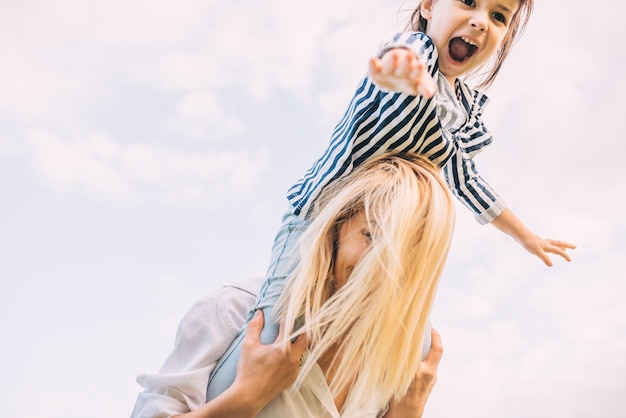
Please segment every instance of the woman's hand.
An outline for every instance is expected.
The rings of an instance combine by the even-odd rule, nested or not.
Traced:
[[[255,400],[261,405],[260,410],[275,397],[291,386],[295,381],[299,372],[302,354],[307,345],[306,336],[300,336],[293,342],[283,342],[285,331],[284,323],[280,324],[279,332],[276,342],[264,346],[259,339],[264,322],[263,312],[259,309],[248,325],[242,345],[242,353],[238,365],[236,378],[233,386],[241,389],[243,394],[251,400]]]
[[[260,336],[264,323],[263,313],[259,310],[247,325],[243,341],[241,354],[234,383],[224,392],[201,407],[193,411],[175,416],[174,418],[208,418],[219,417],[242,418],[253,418],[275,397],[292,385],[298,376],[301,356],[307,345],[307,341],[304,335],[300,336],[292,343],[283,341],[285,335],[284,324],[280,325],[279,335],[274,343],[266,345],[261,343]]]
[[[428,72],[426,66],[413,51],[405,48],[391,48],[380,58],[371,58],[369,65],[369,74],[371,79],[381,88],[391,91],[405,93],[412,95],[421,95],[429,98],[433,97],[437,90],[436,82]]]
[[[426,358],[421,362],[414,380],[407,393],[402,399],[395,401],[391,401],[387,412],[384,417],[387,418],[422,418],[427,400],[437,380],[437,369],[443,353],[443,348],[440,335],[435,329],[431,329],[431,335],[432,339],[431,348]]]

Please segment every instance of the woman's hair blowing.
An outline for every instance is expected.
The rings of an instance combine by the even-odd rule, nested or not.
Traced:
[[[287,324],[305,323],[289,337],[304,333],[308,335],[311,350],[301,370],[298,385],[329,347],[339,346],[339,355],[333,363],[336,372],[329,383],[334,396],[343,389],[350,388],[343,412],[347,416],[352,416],[366,405],[381,409],[394,397],[401,398],[414,380],[421,357],[423,337],[439,279],[446,261],[454,223],[454,208],[449,190],[442,180],[438,169],[429,161],[416,155],[396,154],[383,156],[365,163],[348,175],[326,187],[316,202],[311,223],[301,237],[299,266],[288,281],[276,308]],[[358,213],[365,213],[372,237],[372,246],[356,265],[345,285],[336,291],[332,288],[333,254],[340,225]]]

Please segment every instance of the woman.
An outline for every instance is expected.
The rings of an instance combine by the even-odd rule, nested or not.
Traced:
[[[397,416],[401,409],[410,409],[412,416],[420,416],[428,393],[419,389],[425,380],[418,372],[429,361],[421,362],[422,343],[437,284],[447,256],[454,220],[454,212],[450,195],[435,166],[425,159],[414,155],[387,155],[368,162],[349,175],[326,188],[316,203],[311,224],[300,241],[300,261],[277,305],[277,314],[286,324],[305,323],[302,327],[292,333],[282,331],[276,343],[291,361],[302,345],[302,338],[306,336],[308,344],[301,370],[293,388],[275,397],[258,412],[258,417],[358,417]],[[206,410],[221,400],[220,395],[188,416],[210,417]],[[438,363],[440,344],[433,355]],[[267,381],[269,376],[256,376],[261,381]]]

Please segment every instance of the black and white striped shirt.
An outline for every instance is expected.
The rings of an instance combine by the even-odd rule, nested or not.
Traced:
[[[344,115],[335,128],[328,147],[323,154],[296,184],[289,189],[287,197],[296,215],[306,217],[313,202],[323,188],[332,181],[345,175],[368,159],[390,151],[418,153],[426,157],[441,167],[452,192],[470,209],[481,224],[492,222],[506,207],[504,202],[477,172],[472,158],[493,140],[480,118],[482,111],[488,100],[487,96],[470,88],[464,83],[457,79],[454,93],[439,72],[435,45],[428,36],[419,32],[398,33],[382,50],[397,47],[411,48],[425,62],[430,73],[438,82],[439,90],[435,97],[430,99],[424,97],[386,91],[379,88],[366,76],[359,85]]]

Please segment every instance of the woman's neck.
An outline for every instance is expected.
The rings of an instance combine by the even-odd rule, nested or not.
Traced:
[[[339,345],[335,344],[319,358],[318,363],[325,377],[327,384],[330,384],[336,375],[337,369],[337,364],[340,357]],[[348,389],[350,385],[348,384],[335,395],[334,400],[337,410],[341,413],[348,395]]]

